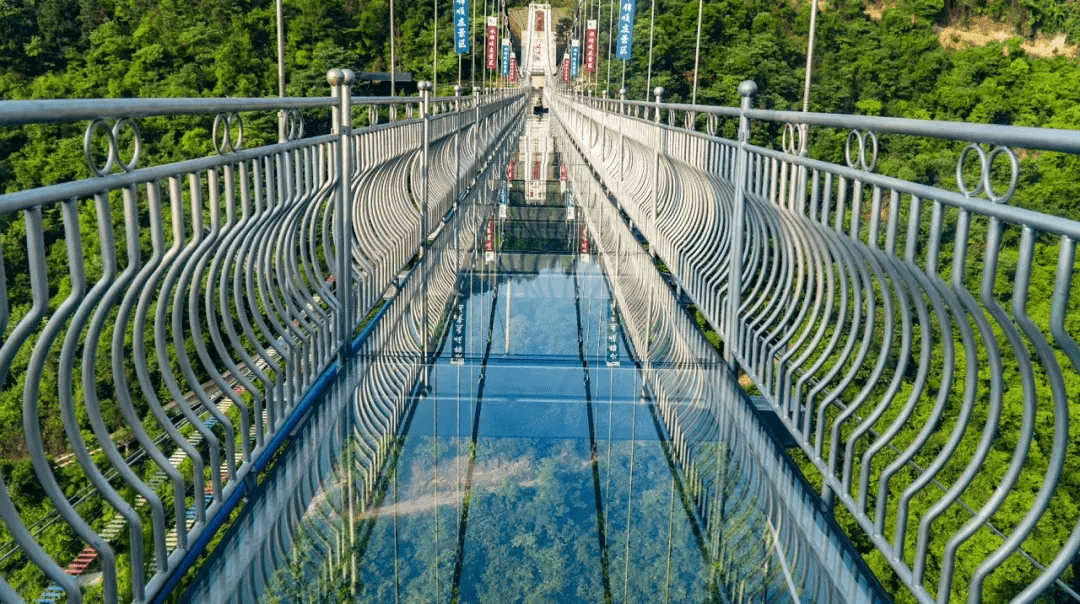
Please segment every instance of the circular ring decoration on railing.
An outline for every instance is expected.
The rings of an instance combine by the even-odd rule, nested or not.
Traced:
[[[303,138],[305,130],[305,121],[301,110],[297,109],[285,110],[285,135],[287,141],[294,141]]]
[[[117,141],[116,159],[121,168],[126,172],[131,172],[136,168],[141,154],[142,146],[141,131],[134,119],[122,118],[115,123],[112,128],[113,140]],[[119,140],[121,129],[126,125],[132,131],[134,146],[132,157],[130,161],[125,164],[119,156]]]
[[[875,133],[871,131],[864,131],[852,130],[848,136],[845,147],[845,159],[848,167],[855,169],[861,169],[867,172],[873,171],[878,158],[878,141]],[[852,140],[853,136],[857,141],[858,147],[858,154],[857,158],[852,158]],[[867,138],[872,144],[872,153],[868,162],[867,161]]]
[[[707,115],[706,124],[706,129],[707,133],[711,136],[716,136],[718,128],[718,118],[716,114],[711,113]]]
[[[413,119],[414,115],[414,109],[412,104],[407,103],[405,106],[405,116],[407,120]]]
[[[212,140],[216,150],[221,155],[241,150],[244,142],[244,129],[242,120],[237,112],[227,114],[218,114],[215,118],[212,129]],[[235,140],[233,140],[233,133],[234,123],[237,130],[237,135]]]
[[[393,104],[389,106],[389,123],[395,123],[397,120],[398,104]]]
[[[134,120],[127,118],[118,119],[111,127],[105,120],[98,119],[91,122],[88,126],[84,136],[84,154],[89,168],[93,174],[100,177],[110,174],[117,165],[125,172],[131,172],[136,168],[141,154],[142,144],[141,131]],[[104,166],[98,166],[93,158],[92,143],[95,134],[103,127],[107,139],[108,147],[107,158]],[[121,159],[119,155],[119,135],[125,124],[133,133],[134,150],[130,161],[125,163]]]
[[[806,147],[806,140],[807,128],[805,124],[785,123],[782,135],[782,147],[785,152],[791,155],[802,155]],[[850,167],[851,162],[848,159]]]
[[[968,197],[976,197],[985,192],[986,198],[993,203],[1007,203],[1013,196],[1017,187],[1019,172],[1019,161],[1017,156],[1011,148],[1006,146],[997,146],[988,154],[979,144],[973,143],[964,148],[958,159],[956,171],[957,185],[960,193]],[[1005,154],[1010,163],[1010,170],[1009,187],[1003,195],[997,195],[990,180],[992,167],[995,160],[1000,154]],[[979,170],[978,185],[973,189],[969,189],[963,174],[964,163],[972,150],[978,154],[979,162]]]
[[[692,111],[685,111],[684,114],[684,129],[694,131],[696,124],[696,113]]]
[[[670,127],[674,127],[676,122],[676,118],[675,111],[669,109],[668,114],[668,124]]]
[[[368,108],[369,108],[369,122],[371,126],[376,126],[379,122],[379,118],[378,109],[375,104],[370,104]]]

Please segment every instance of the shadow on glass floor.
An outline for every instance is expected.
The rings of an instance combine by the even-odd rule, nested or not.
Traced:
[[[558,156],[526,143],[517,165],[525,181],[462,205],[389,305],[281,459],[259,487],[264,493],[248,507],[185,598],[193,603],[208,593],[225,602],[809,602],[841,601],[873,580],[858,576],[858,558],[815,506],[815,497],[762,427],[733,376],[672,295],[617,211],[591,189],[579,191],[552,179],[561,171]],[[430,350],[418,335],[421,323],[434,336]]]
[[[501,225],[481,230],[481,238],[493,235],[510,248],[543,252],[499,250],[493,259],[480,254],[458,277],[458,298],[447,317],[448,328],[385,466],[371,501],[349,503],[348,481],[360,479],[361,468],[349,474],[349,452],[342,454],[340,479],[310,506],[296,544],[294,561],[272,581],[264,600],[300,601],[312,590],[348,601],[529,602],[723,602],[728,594],[754,594],[771,602],[790,600],[791,589],[773,539],[738,469],[739,463],[721,442],[714,442],[709,480],[724,491],[710,511],[724,528],[707,530],[690,481],[677,464],[658,409],[644,393],[641,369],[628,344],[600,261],[581,252],[582,224],[568,219],[566,209],[534,206],[511,207]],[[349,542],[338,561],[314,544],[335,539]],[[717,371],[715,366],[668,367],[677,372]]]

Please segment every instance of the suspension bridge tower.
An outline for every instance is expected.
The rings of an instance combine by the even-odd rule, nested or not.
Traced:
[[[549,79],[556,72],[554,23],[550,4],[530,4],[527,30],[522,36],[524,43],[522,51],[524,57],[523,64],[524,72],[528,74],[531,85],[535,88],[543,88]]]

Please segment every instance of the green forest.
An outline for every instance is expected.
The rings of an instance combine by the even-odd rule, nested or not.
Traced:
[[[1071,43],[1080,42],[1077,3],[1054,0],[904,0],[888,3],[879,21],[865,13],[865,0],[834,0],[825,4],[819,19],[810,109],[817,111],[1066,128],[1080,125],[1080,70],[1075,57],[1038,58],[1022,51],[1023,37],[960,50],[942,49],[934,29],[944,22],[960,23],[975,17],[1001,19],[1030,35],[1066,32]],[[267,96],[277,94],[274,6],[267,2],[108,0],[5,0],[0,8],[0,99],[131,97]],[[757,107],[784,109],[801,107],[810,3],[775,0],[708,0],[703,7],[699,103],[736,105],[738,82],[750,78],[758,84]],[[389,0],[286,2],[286,86],[288,96],[329,95],[325,74],[330,67],[349,66],[358,72],[390,69]],[[77,150],[82,130],[55,125],[0,129],[0,187],[9,192],[90,175]],[[665,100],[687,101],[692,90],[697,3],[691,0],[657,0],[651,84],[665,87]],[[433,3],[399,0],[396,4],[396,70],[411,73],[414,81],[432,78]],[[1055,156],[1026,163],[1020,204],[1035,209],[1075,215],[1065,200],[1077,193],[1074,158]],[[207,122],[145,120],[146,165],[210,153]],[[882,173],[934,184],[950,181],[952,149],[926,142],[915,148],[896,149],[883,159]],[[649,3],[639,3],[632,60],[624,65],[628,98],[643,99],[649,72]],[[439,13],[439,94],[451,94],[459,72],[452,50],[447,5]],[[615,92],[622,84],[623,62],[614,58],[608,67],[605,5],[595,9],[601,18],[600,58],[594,90]],[[249,147],[271,140],[272,116],[248,127]],[[815,140],[814,155],[838,159],[836,140],[826,136]],[[466,87],[472,83],[467,57],[461,74]],[[326,130],[322,116],[310,120],[314,131]],[[572,13],[570,0],[555,2]],[[478,23],[483,5],[476,5]]]
[[[1080,67],[1075,56],[1035,57],[1022,50],[1023,37],[1064,33],[1071,44],[1080,43],[1080,2],[1057,0],[901,0],[871,3],[884,10],[879,19],[868,15],[866,0],[828,0],[818,18],[811,111],[1080,129]],[[255,97],[277,95],[274,4],[262,0],[0,0],[0,99],[163,97]],[[707,0],[703,6],[699,103],[736,105],[738,83],[749,78],[758,84],[757,108],[797,109],[801,104],[810,9],[808,0]],[[328,96],[327,69],[347,66],[358,72],[389,70],[390,45],[389,0],[286,0],[286,77],[289,96]],[[0,190],[10,192],[90,176],[81,155],[82,125],[0,127]],[[449,3],[440,4],[436,21],[432,2],[396,1],[396,68],[418,79],[432,79],[432,52],[437,22],[440,94],[448,94],[460,74],[450,35]],[[650,86],[664,86],[666,101],[688,102],[691,97],[698,4],[695,0],[657,0]],[[49,512],[28,460],[22,435],[22,389],[17,377],[28,361],[29,352],[18,357],[0,392],[0,468],[29,524]],[[1080,216],[1080,159],[1056,153],[1021,153],[1021,185],[1012,204],[1076,219]],[[878,172],[954,190],[957,145],[933,141],[889,140]],[[649,3],[638,2],[633,60],[607,62],[606,3],[599,5],[601,28],[597,91],[619,89],[624,68],[629,99],[644,99],[649,75]],[[207,120],[146,120],[142,127],[147,146],[143,166],[213,153]],[[946,24],[968,24],[987,18],[1015,27],[1020,37],[954,51],[941,48],[936,29]],[[23,568],[16,558],[0,561],[0,575],[28,593],[45,585],[37,569]],[[0,218],[0,241],[5,259],[25,257],[25,232],[11,216]],[[46,530],[47,550],[58,559],[71,559],[82,546],[60,522]],[[844,134],[823,133],[812,138],[811,155],[841,162]],[[12,315],[24,313],[29,301],[27,278],[8,272]],[[59,416],[44,419],[45,444],[56,458],[67,452]],[[269,142],[275,137],[273,115],[249,123],[248,147]],[[87,487],[86,477],[73,465],[56,469],[60,482],[72,495]],[[901,602],[909,599],[878,554],[868,554],[870,563]],[[66,270],[49,277],[68,292]],[[1038,312],[1048,315],[1049,299],[1033,300]],[[554,5],[573,12],[571,0],[557,0]],[[1052,269],[1040,267],[1040,277],[1052,281]],[[466,59],[462,76],[468,85],[471,77]],[[313,131],[327,128],[312,118]]]

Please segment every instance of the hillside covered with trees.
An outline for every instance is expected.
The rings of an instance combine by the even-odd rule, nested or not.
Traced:
[[[1080,42],[1080,3],[1057,0],[900,0],[886,4],[880,21],[865,14],[866,0],[828,0],[819,16],[810,108],[815,111],[1080,129],[1080,66],[1070,57],[1039,58],[1025,54],[1018,39],[959,50],[943,50],[934,27],[980,16],[1012,23],[1025,34],[1064,32],[1073,43]],[[0,99],[124,97],[272,96],[277,94],[274,4],[265,0],[0,0]],[[707,0],[704,5],[698,103],[736,105],[738,83],[749,78],[759,85],[755,106],[790,110],[801,106],[809,14],[808,0]],[[347,66],[359,72],[390,70],[389,0],[286,0],[286,93],[291,96],[327,96],[326,69]],[[81,156],[82,126],[41,125],[0,129],[0,191],[13,191],[90,176]],[[665,86],[665,100],[687,102],[691,97],[698,4],[695,0],[657,0],[651,86]],[[0,392],[0,464],[18,508],[33,522],[48,512],[28,461],[22,435],[22,390],[17,381],[28,359],[18,357]],[[1080,216],[1080,159],[1062,154],[1022,153],[1021,185],[1012,204],[1076,219]],[[957,145],[938,141],[888,140],[877,170],[882,173],[953,190]],[[432,78],[433,3],[401,0],[395,3],[397,71],[412,72],[414,80]],[[173,120],[144,122],[144,166],[212,153],[208,120]],[[649,3],[639,1],[633,59],[625,66],[628,98],[644,99],[648,69]],[[459,76],[450,34],[449,2],[439,5],[439,81],[444,94]],[[607,82],[607,3],[602,3],[598,91],[619,89],[623,63],[613,60]],[[25,239],[17,218],[0,216],[0,242],[6,259],[25,257]],[[840,162],[845,132],[813,134],[811,155]],[[51,554],[71,557],[81,547],[59,522],[46,533]],[[50,454],[58,457],[66,453],[63,427],[56,413],[47,414],[43,430]],[[44,585],[39,572],[17,568],[13,559],[0,563],[0,572],[14,584]],[[30,303],[28,278],[7,274],[14,315]],[[249,124],[248,147],[268,142],[275,136],[272,115]],[[906,597],[878,554],[869,554],[870,563],[901,601]],[[57,471],[62,484],[74,494],[88,485],[81,473],[71,467]],[[1048,297],[1032,300],[1032,314],[1049,315]],[[42,409],[57,409],[55,393],[43,392]],[[62,271],[48,280],[70,290],[69,277]],[[311,129],[326,128],[324,116],[310,119]],[[573,12],[571,0],[552,3]],[[778,133],[762,129],[756,137],[772,137]],[[1080,589],[1080,575],[1069,578]]]

